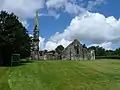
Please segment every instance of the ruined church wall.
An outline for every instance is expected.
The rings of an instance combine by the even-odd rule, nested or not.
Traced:
[[[58,54],[42,54],[44,55],[40,56],[40,60],[60,60],[59,56],[60,57]]]
[[[66,49],[65,47],[65,50],[63,52],[62,59],[65,60],[94,60],[95,58],[95,56],[94,51],[90,51],[86,48],[83,48],[82,45],[75,42],[75,43],[70,44]],[[74,46],[76,45],[74,44],[78,44],[79,46],[79,54],[77,54]]]
[[[88,60],[89,58],[88,57],[89,55],[87,54],[89,54],[87,50],[83,48],[83,60]]]
[[[63,51],[63,55],[62,59],[65,60],[83,60],[83,53],[82,48],[83,47],[79,46],[79,54],[76,54],[75,47],[74,49],[74,44],[73,44],[68,47]]]
[[[95,60],[95,52],[96,51],[92,50],[90,52],[91,59],[89,60]]]
[[[70,48],[67,48],[63,51],[62,56],[62,60],[70,60],[70,51],[71,53]]]

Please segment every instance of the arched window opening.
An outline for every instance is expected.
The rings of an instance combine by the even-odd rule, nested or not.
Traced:
[[[76,44],[75,47],[76,54],[79,54],[79,45]]]

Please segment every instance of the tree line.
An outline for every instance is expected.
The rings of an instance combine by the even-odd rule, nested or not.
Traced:
[[[95,50],[95,53],[96,59],[120,59],[120,48],[118,48],[114,50],[107,50],[102,47],[96,46],[92,46],[88,48],[91,49]]]
[[[95,55],[98,56],[120,56],[120,48],[118,48],[115,50],[107,50],[102,47],[96,46],[92,46],[88,48],[91,49],[95,50]]]

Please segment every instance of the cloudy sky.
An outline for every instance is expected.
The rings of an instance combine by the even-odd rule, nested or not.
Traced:
[[[41,39],[40,45],[40,49],[46,49],[50,50],[54,49],[59,45],[61,44],[65,47],[75,39],[77,39],[83,44],[85,43],[88,47],[94,45],[94,46],[98,45],[103,47],[106,49],[115,49],[119,47],[120,47],[120,12],[118,8],[120,8],[119,3],[120,5],[120,0],[70,0],[0,0],[0,10],[5,10],[9,12],[14,12],[18,17],[19,15],[19,19],[28,30],[29,34],[33,34],[34,25],[35,19],[35,11],[39,9],[39,17],[40,41]]]

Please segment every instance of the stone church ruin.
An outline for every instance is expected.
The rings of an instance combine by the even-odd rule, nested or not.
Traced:
[[[90,50],[86,47],[82,47],[84,46],[76,39],[71,43],[63,50],[61,54],[55,53],[57,52],[53,53],[51,52],[50,54],[49,52],[47,53],[48,52],[44,53],[43,51],[40,51],[40,60],[94,60],[95,58],[95,54],[94,50]]]
[[[84,46],[76,39],[63,50],[61,54],[55,53],[57,52],[51,52],[39,51],[39,41],[40,43],[39,38],[39,24],[38,15],[38,11],[36,11],[35,25],[34,29],[33,38],[31,50],[31,59],[34,60],[94,60],[95,58],[95,54],[94,50],[91,50],[86,47],[82,47]]]

